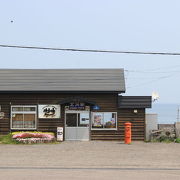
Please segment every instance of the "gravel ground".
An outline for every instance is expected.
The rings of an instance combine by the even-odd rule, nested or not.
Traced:
[[[95,141],[85,142],[67,141],[60,144],[53,144],[49,145],[45,144],[39,145],[0,145],[0,179],[36,179],[72,179],[104,179],[102,180],[111,179],[139,179],[137,180],[146,179],[169,179],[171,178],[180,180],[180,144],[170,143],[152,143],[134,142],[130,145],[126,145],[120,142],[111,142]]]

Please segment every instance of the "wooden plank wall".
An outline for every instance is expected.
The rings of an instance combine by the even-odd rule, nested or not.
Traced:
[[[0,119],[0,135],[5,135],[9,133],[10,131],[10,112],[9,114],[10,110],[10,108],[9,101],[8,103],[6,98],[2,98],[0,99],[1,111],[4,112],[5,112],[5,117],[2,119]]]
[[[6,94],[0,94],[0,99],[1,111],[6,113],[5,114],[5,118],[1,119],[0,120],[0,135],[4,134],[8,134],[10,131],[10,109],[11,105],[28,105],[49,104],[57,104],[61,101],[67,98],[72,97],[81,97],[90,101],[96,102],[101,108],[101,111],[117,111],[117,95],[116,93],[112,94],[106,93],[101,93],[103,94],[97,93],[92,94],[84,93],[79,94],[77,93],[70,93],[72,94],[64,93],[65,94],[59,93],[31,93],[27,94],[23,93],[22,94],[16,93],[8,93]],[[56,132],[57,125],[58,126],[64,126],[64,108],[65,107],[61,106],[61,118],[59,119],[38,119],[37,122],[37,130],[40,131],[51,131]]]
[[[119,109],[118,112],[118,126],[120,134],[122,134],[121,137],[121,139],[124,139],[124,123],[127,122],[131,122],[132,124],[132,140],[144,140],[145,136],[145,110],[144,108],[142,109],[137,109],[138,112],[136,113],[134,113],[134,109]]]
[[[133,112],[135,110],[133,109],[118,109],[118,130],[116,131],[96,131],[92,131],[91,138],[93,140],[117,140],[121,141],[124,140],[124,123],[127,122],[131,122],[132,124],[132,140],[139,140],[143,141],[144,140],[145,132],[145,109],[138,109],[137,108],[138,112],[137,114]]]
[[[0,135],[8,134],[11,130],[10,129],[10,105],[26,105],[49,104],[57,104],[61,101],[69,97],[81,97],[97,103],[101,109],[97,112],[118,112],[118,131],[110,130],[111,131],[103,130],[92,130],[90,136],[91,140],[124,140],[124,122],[128,121],[132,122],[132,140],[144,140],[145,118],[145,109],[139,109],[137,114],[133,113],[133,109],[117,109],[117,94],[111,94],[105,93],[100,94],[96,93],[92,94],[74,94],[65,94],[55,93],[47,94],[49,93],[21,94],[15,93],[13,94],[10,93],[6,94],[0,94],[0,103],[2,112],[5,112],[5,118],[0,119]],[[61,111],[61,119],[37,119],[37,131],[49,131],[56,132],[57,126],[64,126],[64,106],[61,106],[62,110]]]

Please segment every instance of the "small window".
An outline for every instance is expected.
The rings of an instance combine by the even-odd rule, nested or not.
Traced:
[[[101,130],[116,130],[117,128],[117,113],[115,112],[94,112],[96,113],[92,113],[92,129]]]
[[[23,107],[12,107],[12,111],[14,112],[19,111],[23,111]]]
[[[11,128],[14,129],[36,129],[36,117],[37,115],[36,106],[12,106],[11,109]]]
[[[36,108],[34,107],[24,107],[24,111],[36,111]]]
[[[78,127],[88,127],[89,125],[89,112],[84,112],[86,113],[79,113],[78,116]]]

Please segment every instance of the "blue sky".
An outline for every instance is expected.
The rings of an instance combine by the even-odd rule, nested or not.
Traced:
[[[0,44],[11,44],[33,46],[42,46],[66,48],[108,49],[115,50],[140,51],[152,51],[179,52],[180,33],[180,25],[179,21],[180,13],[179,9],[180,5],[180,1],[176,0],[171,1],[167,0],[154,0],[148,1],[138,0],[132,1],[128,0],[124,1],[118,0],[93,0],[89,1],[79,0],[74,1],[72,0],[33,0],[29,1],[17,0],[0,0]],[[127,88],[126,95],[151,95],[152,91],[158,92],[160,96],[159,103],[179,103],[180,97],[180,87],[179,83],[180,79],[180,56],[168,56],[115,54],[93,53],[68,52],[16,49],[4,48],[0,48],[0,68],[123,68],[128,71],[125,72],[126,78],[126,86]]]

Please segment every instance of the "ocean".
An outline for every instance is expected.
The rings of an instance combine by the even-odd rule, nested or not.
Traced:
[[[177,122],[178,112],[178,108],[180,108],[180,105],[178,104],[159,104],[153,103],[151,109],[146,109],[146,113],[153,113],[158,114],[158,123],[161,124],[173,124],[171,123]]]

